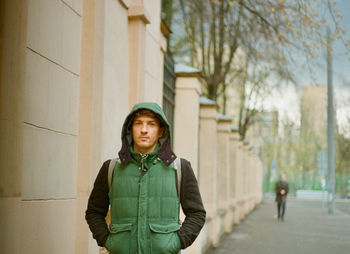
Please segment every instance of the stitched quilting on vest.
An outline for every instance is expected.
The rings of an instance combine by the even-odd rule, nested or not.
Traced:
[[[137,253],[141,254],[152,253],[177,253],[180,249],[180,241],[176,231],[180,228],[178,221],[178,215],[179,201],[177,195],[175,179],[175,171],[170,167],[166,167],[162,162],[158,161],[148,169],[147,173],[140,177],[141,173],[139,167],[136,163],[130,163],[125,166],[117,164],[115,168],[112,186],[110,193],[111,215],[110,235],[107,240],[106,245],[111,254],[122,253]]]

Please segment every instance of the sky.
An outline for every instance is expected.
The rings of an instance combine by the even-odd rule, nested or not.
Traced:
[[[333,45],[334,54],[333,55],[333,85],[334,89],[338,124],[342,127],[346,122],[346,120],[350,115],[350,56],[345,54],[346,50],[342,42],[337,40]],[[309,85],[310,83],[308,74],[304,73],[298,80],[299,87],[295,87],[292,85],[287,86],[281,91],[276,91],[272,93],[265,106],[266,109],[279,111],[280,119],[284,119],[287,115],[289,119],[291,119],[297,122],[300,120],[300,103],[301,87]],[[346,29],[347,33],[344,35],[345,40],[350,39],[350,0],[338,0],[336,7],[343,16],[340,22],[340,26]],[[316,71],[317,84],[322,85],[327,85],[327,75],[326,60],[325,56],[326,52],[319,58],[320,66]]]

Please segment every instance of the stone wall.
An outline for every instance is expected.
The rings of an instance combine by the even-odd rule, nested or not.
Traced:
[[[161,0],[148,0],[6,0],[0,2],[0,150],[0,224],[2,228],[0,235],[0,253],[56,254],[66,253],[97,254],[99,250],[84,219],[88,196],[103,161],[116,156],[121,144],[120,133],[125,116],[136,102],[153,101],[162,105],[163,87],[163,54],[167,50],[166,39],[160,27]],[[179,156],[190,160],[197,177],[208,216],[205,226],[195,243],[183,253],[201,253],[211,245],[217,245],[222,234],[230,232],[232,225],[240,222],[261,200],[261,163],[248,147],[240,141],[236,130],[232,129],[230,120],[219,115],[216,103],[201,97],[201,79],[199,71],[177,73],[175,102],[174,149]]]
[[[175,116],[175,152],[182,157],[189,159],[196,174],[199,184],[203,202],[207,212],[207,217],[205,225],[195,243],[183,253],[202,253],[210,246],[217,246],[223,233],[230,233],[235,225],[239,224],[262,200],[262,163],[247,142],[243,142],[239,138],[238,129],[232,126],[232,120],[226,116],[218,114],[218,106],[215,102],[203,97],[199,97],[197,85],[204,82],[197,71],[193,73],[177,73]],[[197,144],[196,140],[197,135],[199,139]]]

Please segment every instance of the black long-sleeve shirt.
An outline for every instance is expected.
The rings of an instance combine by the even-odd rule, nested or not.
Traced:
[[[181,166],[182,170],[181,179],[181,183],[180,200],[182,209],[185,215],[185,219],[178,233],[181,243],[181,249],[184,249],[191,245],[197,237],[205,222],[206,212],[203,205],[199,190],[198,184],[190,163],[186,159],[181,159]],[[109,208],[109,199],[108,194],[109,190],[108,185],[108,167],[111,160],[107,160],[102,166],[96,178],[93,189],[89,198],[85,217],[92,233],[99,246],[104,246],[108,236],[109,232],[105,219]]]

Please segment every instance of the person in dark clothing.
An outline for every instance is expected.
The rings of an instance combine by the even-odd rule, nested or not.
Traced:
[[[289,191],[289,186],[286,180],[286,175],[282,173],[281,178],[276,184],[275,188],[276,196],[275,200],[277,203],[277,211],[278,219],[284,221],[285,210],[286,208],[286,203],[287,195]]]
[[[176,157],[171,148],[171,132],[169,124],[161,108],[155,103],[145,103],[136,104],[124,121],[121,137],[122,145],[117,161],[113,170],[113,176],[110,183],[108,175],[110,160],[104,162],[96,178],[93,189],[89,198],[85,217],[91,231],[99,246],[104,247],[112,254],[122,253],[136,253],[140,254],[159,253],[178,253],[180,249],[185,249],[194,242],[205,222],[206,213],[201,198],[197,181],[189,161],[181,158],[180,179],[175,164]],[[111,222],[108,227],[105,219],[110,205],[111,211]],[[180,203],[185,216],[184,223],[180,222],[179,215]]]

